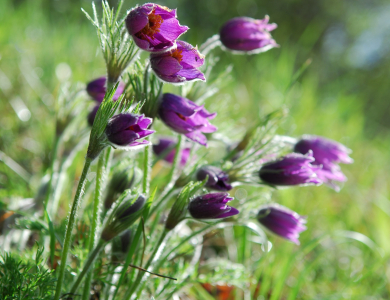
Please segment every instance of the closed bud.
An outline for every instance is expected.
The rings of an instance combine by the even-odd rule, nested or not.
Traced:
[[[117,236],[127,229],[139,218],[143,211],[146,200],[145,196],[141,195],[134,197],[129,191],[125,191],[118,201],[118,205],[113,209],[107,220],[101,235],[101,238],[106,241],[109,241],[116,236]]]
[[[228,191],[232,189],[232,187],[229,181],[229,176],[219,168],[212,166],[204,166],[198,170],[196,176],[199,181],[203,181],[204,180],[208,177],[208,179],[205,185],[208,188],[220,191]]]
[[[209,193],[211,194],[202,195],[197,197],[190,202],[188,209],[192,217],[196,219],[217,219],[230,217],[239,213],[239,211],[235,208],[227,205],[227,202],[233,200],[228,193]]]
[[[131,167],[127,166],[127,167],[120,166],[116,168],[110,181],[108,185],[107,192],[104,204],[105,209],[111,208],[112,204],[118,197],[121,194],[126,190],[131,188],[139,183],[141,179],[141,170],[135,167]]]
[[[108,141],[112,143],[114,146],[130,148],[128,147],[144,146],[150,143],[146,140],[137,141],[155,132],[147,129],[152,122],[153,119],[147,118],[143,115],[139,115],[128,113],[122,113],[117,115],[116,115],[109,120],[105,131]]]
[[[297,213],[286,208],[280,205],[274,204],[272,205],[268,205],[261,208],[258,213],[257,218],[260,224],[261,224],[270,231],[277,235],[289,240],[298,245],[299,245],[299,240],[298,240],[300,232],[306,230],[306,225],[305,227],[306,220],[301,216]]]
[[[237,17],[230,20],[224,24],[220,31],[220,39],[222,43],[227,49],[250,54],[264,52],[278,46],[277,44],[269,32],[275,29],[277,25],[273,23],[269,25],[269,18],[267,15],[264,19],[258,20],[247,17]]]

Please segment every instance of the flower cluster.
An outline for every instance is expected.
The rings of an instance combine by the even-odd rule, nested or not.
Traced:
[[[88,260],[69,293],[77,295],[79,282],[85,282],[84,296],[88,294],[94,272],[88,272],[101,249],[112,251],[104,246],[111,240],[119,239],[120,234],[127,232],[124,238],[130,253],[125,260],[132,259],[144,267],[146,272],[153,274],[150,270],[169,251],[163,251],[170,235],[179,232],[177,226],[191,218],[198,220],[194,226],[187,226],[188,231],[196,228],[197,233],[184,241],[194,240],[225,218],[224,224],[235,224],[246,206],[235,187],[245,185],[251,186],[251,199],[258,199],[263,190],[258,187],[270,190],[290,186],[317,186],[324,183],[338,190],[337,182],[346,182],[346,177],[341,171],[339,163],[348,164],[354,162],[349,156],[350,150],[340,143],[318,136],[306,135],[299,139],[277,136],[278,122],[285,114],[271,114],[256,121],[240,141],[234,141],[234,134],[224,135],[210,122],[218,115],[205,109],[204,100],[215,93],[214,85],[202,95],[202,88],[214,65],[212,60],[202,69],[206,59],[195,46],[177,39],[190,29],[180,24],[175,10],[150,2],[131,9],[126,17],[117,22],[117,14],[109,9],[107,2],[103,1],[104,14],[102,26],[94,17],[107,65],[107,76],[96,79],[87,84],[86,91],[96,102],[88,116],[88,124],[92,126],[85,164],[72,207],[66,231],[55,300],[59,300],[73,229],[92,161],[97,158],[95,188]],[[279,46],[269,33],[277,27],[267,16],[261,20],[244,17],[233,18],[223,25],[219,33],[200,46],[201,52],[208,53],[217,46],[232,53],[255,54]],[[260,200],[256,205],[260,210],[248,212],[247,217],[255,219],[267,230],[298,245],[299,234],[305,230],[306,218],[274,202],[261,207]],[[125,298],[145,297],[140,289],[144,274],[140,272],[134,280],[128,280],[125,266],[118,282],[132,282]],[[159,132],[159,120],[179,137],[151,138],[152,133]],[[150,233],[144,234],[144,252],[154,247],[152,254],[147,253],[148,262],[144,263],[138,252],[142,232],[151,229]],[[143,152],[112,154],[110,147],[128,150],[148,146]],[[136,54],[141,50],[149,52],[149,59],[144,65]],[[142,221],[129,239],[129,229],[142,215]],[[128,50],[114,42],[123,38],[130,42]],[[165,83],[173,84],[168,93],[162,88]],[[104,186],[106,168],[110,181]],[[126,75],[122,75],[132,62],[133,66]],[[244,219],[237,224],[247,226],[248,220]],[[161,238],[155,239],[154,232],[161,232]],[[156,163],[161,158],[170,164]],[[218,79],[208,81],[217,85]],[[50,180],[49,189],[56,184]],[[113,43],[105,43],[110,38],[114,39]],[[100,208],[104,202],[104,210],[100,213]],[[89,279],[82,280],[85,273]],[[238,202],[229,193],[237,196]],[[105,221],[99,225],[100,217]],[[165,225],[160,229],[162,219]],[[152,160],[152,150],[156,157]],[[101,227],[101,235],[96,234]],[[159,141],[151,146],[153,140]],[[93,240],[100,236],[100,241]]]

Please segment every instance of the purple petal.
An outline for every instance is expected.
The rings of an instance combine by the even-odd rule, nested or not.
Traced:
[[[191,132],[184,135],[191,140],[200,144],[207,147],[207,139],[203,134],[198,131],[193,131],[195,132]]]

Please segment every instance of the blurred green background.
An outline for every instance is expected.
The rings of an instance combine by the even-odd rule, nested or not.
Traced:
[[[218,111],[221,103],[228,108],[214,120],[223,133],[224,123],[250,125],[259,116],[282,106],[290,108],[290,115],[278,133],[297,137],[305,133],[321,135],[341,142],[353,150],[354,164],[341,167],[349,179],[339,194],[325,186],[279,190],[273,194],[274,200],[308,217],[308,230],[302,234],[300,247],[271,236],[273,247],[270,253],[255,263],[256,275],[262,287],[259,299],[390,299],[390,207],[388,182],[390,166],[390,118],[389,85],[390,55],[390,5],[388,1],[292,0],[269,1],[249,0],[169,0],[157,2],[172,8],[177,7],[180,22],[192,28],[182,38],[190,43],[199,45],[218,31],[224,22],[235,16],[262,18],[267,14],[279,27],[271,33],[281,47],[259,55],[233,55],[217,50],[222,59],[217,68],[225,69],[228,64],[234,65],[233,73],[234,83],[222,89],[217,97],[208,101],[209,111]],[[8,204],[17,198],[34,197],[39,180],[48,168],[54,130],[53,102],[61,82],[68,80],[86,82],[106,73],[94,29],[81,11],[80,7],[91,13],[91,2],[83,0],[0,0],[0,7],[0,152],[0,199]],[[294,75],[306,62],[312,62],[291,89],[287,89]],[[242,263],[254,268],[250,250],[240,249]],[[15,161],[26,171],[20,170],[19,175],[10,169],[11,159]],[[131,9],[137,2],[125,1],[125,9]],[[28,185],[22,177],[31,177],[35,185]]]

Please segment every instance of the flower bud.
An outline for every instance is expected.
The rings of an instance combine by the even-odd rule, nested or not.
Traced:
[[[141,178],[141,172],[137,167],[132,167],[126,166],[128,167],[123,167],[115,168],[113,175],[108,185],[107,192],[104,204],[105,209],[109,209],[120,194],[122,194],[125,190],[137,185]]]
[[[149,144],[147,140],[137,141],[137,140],[145,137],[155,132],[156,131],[151,130],[147,130],[148,126],[152,123],[152,119],[144,117],[144,115],[137,115],[129,113],[122,113],[117,115],[116,115],[109,120],[105,131],[107,137],[109,141],[116,146],[131,147],[140,146]]]
[[[201,80],[204,81],[206,80],[203,73],[197,69],[204,64],[204,56],[200,54],[196,47],[194,47],[190,44],[183,41],[177,41],[177,47],[167,52],[156,54],[151,54],[150,58],[151,68],[160,79],[169,83],[181,83],[189,81]]]
[[[208,120],[215,117],[217,113],[209,113],[203,106],[199,106],[187,99],[170,93],[165,93],[162,98],[159,109],[159,115],[162,121],[169,127],[175,131],[184,135],[188,138],[202,145],[207,146],[207,138],[201,133],[210,133],[216,131],[216,127],[210,124]]]
[[[122,199],[118,200],[120,204],[116,207],[113,210],[108,218],[101,235],[101,238],[106,241],[110,240],[121,233],[128,228],[139,218],[143,211],[146,200],[145,196],[141,195],[135,198],[129,193],[125,193],[122,197]]]
[[[259,172],[260,179],[267,184],[278,186],[303,185],[308,184],[320,184],[323,182],[317,177],[316,173],[321,167],[311,165],[314,160],[311,154],[305,155],[295,153],[291,153],[275,161],[264,164],[261,168]]]
[[[189,199],[203,186],[205,182],[198,182],[197,183],[189,182],[181,191],[171,209],[169,213],[168,217],[166,221],[165,227],[167,230],[171,230],[175,228],[184,218],[187,212],[188,208]]]
[[[233,200],[228,193],[212,193],[200,196],[199,196],[192,200],[189,204],[188,209],[192,217],[196,219],[218,219],[223,218],[230,217],[239,213],[238,209],[226,205],[227,202]]]
[[[153,147],[153,151],[157,156],[161,156],[163,157],[161,158],[170,163],[173,163],[176,151],[175,146],[176,148],[176,142],[173,138],[167,137],[162,137],[164,138],[159,138],[159,140],[158,144],[154,144]],[[187,147],[181,150],[180,166],[184,166],[185,165],[189,157],[190,153],[190,149],[191,148]]]
[[[230,20],[223,25],[220,31],[220,39],[222,43],[227,49],[250,53],[257,53],[264,52],[278,46],[277,44],[269,32],[273,30],[278,26],[274,23],[268,25],[269,17],[267,16],[262,20],[258,20],[247,17],[237,17]]]
[[[102,102],[106,93],[106,77],[100,77],[88,83],[86,89],[88,94],[96,101],[100,103]],[[116,91],[111,100],[116,101],[124,91],[125,85],[124,83],[120,82]]]
[[[298,239],[300,232],[306,230],[306,225],[305,227],[306,220],[297,213],[290,210],[280,205],[273,204],[265,206],[259,210],[257,217],[260,224],[261,224],[270,231],[277,235],[289,240],[298,245],[300,244]]]
[[[220,191],[228,191],[232,189],[232,187],[230,183],[229,182],[229,176],[219,168],[212,166],[204,166],[198,170],[196,176],[199,181],[201,181],[205,180],[208,175],[208,179],[205,185],[208,188]]]
[[[143,5],[135,8],[131,10],[126,19],[126,27],[129,33],[132,37],[136,45],[143,50],[153,52],[163,52],[168,50],[175,46],[175,42],[177,38],[188,30],[188,26],[181,26],[176,17],[176,10],[172,10],[166,7],[151,3],[147,3]]]

